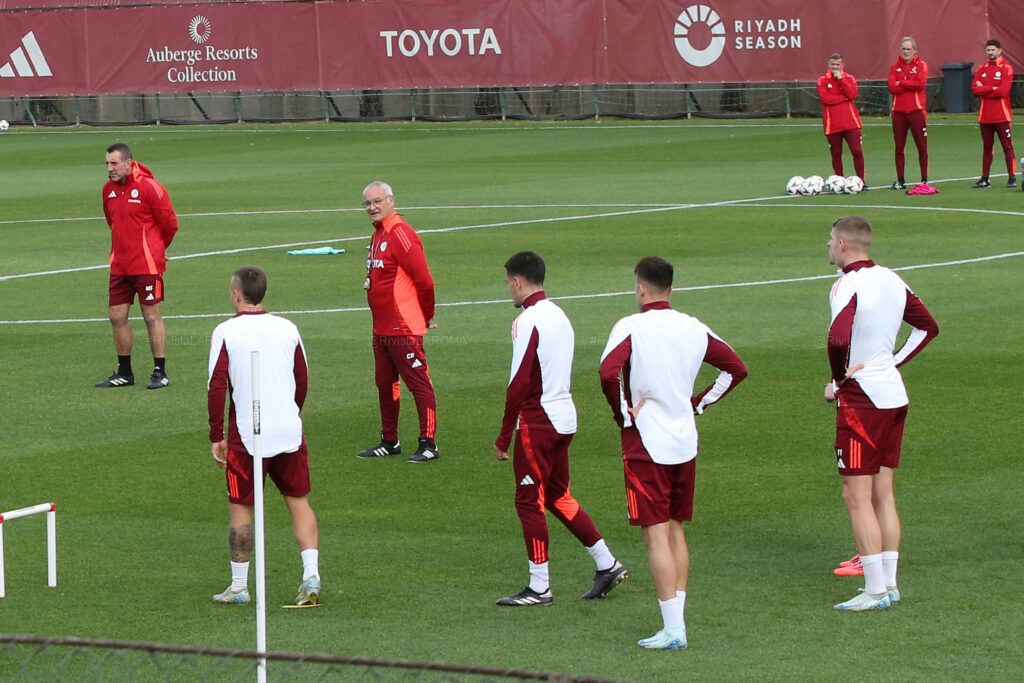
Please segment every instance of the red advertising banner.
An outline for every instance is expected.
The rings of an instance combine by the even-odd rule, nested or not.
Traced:
[[[591,0],[420,0],[411,2],[347,3],[318,3],[316,7],[321,43],[321,61],[325,87],[374,88],[460,87],[471,86],[573,84],[594,82],[603,62],[602,3]]]
[[[287,3],[272,3],[263,5],[229,4],[172,6],[88,11],[88,45],[103,47],[89,51],[90,92],[255,91],[280,90],[318,90],[321,84],[318,66],[316,15],[308,5]]]
[[[85,12],[28,12],[4,13],[0,22],[0,96],[55,95],[65,95],[87,93],[89,85],[86,52],[86,16]]]
[[[720,0],[615,0],[607,3],[609,83],[657,83],[811,81],[823,74],[829,54],[841,52],[851,73],[862,79],[884,79],[897,56],[900,37],[915,34],[923,58],[937,69],[942,62],[964,60],[983,51],[987,23],[984,3],[950,0],[894,2],[841,2],[836,0],[808,3],[798,0],[767,0],[740,2]],[[958,27],[952,35],[947,27]]]
[[[869,2],[774,0],[377,0],[373,2],[314,2],[222,3],[0,12],[0,97],[169,92],[240,92],[581,84],[812,81],[822,73],[829,53],[842,52],[850,71],[860,79],[884,79],[903,35],[913,35],[936,77],[944,61],[982,61],[984,41],[991,35],[1003,38],[1007,56],[1024,70],[1024,15],[1013,0],[873,0]]]

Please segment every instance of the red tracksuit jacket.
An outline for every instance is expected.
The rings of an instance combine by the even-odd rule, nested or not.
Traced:
[[[178,221],[167,192],[154,178],[149,168],[132,160],[132,168],[124,184],[109,180],[102,189],[104,215],[111,232],[110,272],[114,275],[162,275],[166,269],[165,251],[173,239],[178,229]]]
[[[920,110],[926,112],[926,87],[928,75],[928,66],[918,55],[910,62],[906,64],[901,57],[890,68],[888,78],[888,89],[894,97],[892,111],[900,113],[909,113]]]
[[[862,128],[861,120],[854,101],[858,94],[858,87],[856,79],[851,74],[844,72],[841,79],[835,79],[830,70],[818,80],[817,91],[822,103],[824,131],[826,135],[847,130],[856,130]]]
[[[993,62],[989,62],[979,67],[975,74],[972,85],[972,91],[973,95],[980,98],[979,115],[978,122],[985,124],[1008,123],[1012,121],[1010,94],[1014,72],[1010,64],[1001,57]]]

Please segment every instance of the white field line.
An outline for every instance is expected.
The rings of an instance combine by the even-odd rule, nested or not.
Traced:
[[[620,211],[580,214],[570,216],[530,219],[417,230],[419,235],[438,234],[486,228],[500,228],[514,226],[606,218],[671,211],[692,208],[724,206],[742,202],[759,201],[769,201],[786,197],[766,197],[730,200],[699,204],[673,204]],[[168,257],[169,261],[269,250],[307,246],[320,244],[359,241],[369,241],[371,235],[361,235],[321,240],[287,243],[194,253]],[[0,276],[0,282],[11,280],[50,275],[80,272],[109,268],[108,264],[96,265]]]
[[[633,210],[502,222],[419,230],[419,235],[453,232],[465,230],[604,218],[696,208],[751,205],[767,206],[753,203],[769,201],[774,203],[793,198],[789,195],[775,195],[766,197],[738,199],[704,203],[656,204],[641,204],[642,208]],[[369,240],[370,235],[344,237],[322,240],[297,242],[194,253],[168,257],[169,261],[268,250],[311,246],[322,244]],[[482,209],[501,208],[568,208],[633,207],[637,204],[557,205],[524,204],[520,205],[478,205],[459,207],[438,206],[410,207],[404,210],[451,209],[456,208]],[[219,212],[199,214],[183,214],[183,216],[202,216],[292,214],[331,212],[363,211],[355,208],[340,208],[336,209],[307,209],[240,212]],[[108,264],[96,265],[0,276],[0,282],[16,279],[108,269]],[[979,209],[945,209],[941,207],[904,207],[855,205],[851,208],[867,208],[933,210],[943,210],[973,213],[998,213]],[[849,205],[797,204],[780,204],[772,205],[805,207],[813,206],[849,208]],[[932,181],[933,184],[964,181],[972,178],[952,178]],[[91,218],[65,218],[61,219],[36,219],[40,221],[99,220]],[[1011,212],[1006,215],[1018,215]]]
[[[676,292],[702,291],[746,287],[754,287],[836,279],[835,273],[799,277],[700,285],[672,288]],[[895,271],[904,271],[972,264],[1024,256],[1024,252],[1011,252],[967,259],[911,265],[890,268]],[[25,320],[0,320],[0,325],[95,323],[108,322],[108,317],[92,318],[43,319]],[[299,315],[368,312],[367,306],[338,308],[273,311],[279,315]],[[555,300],[582,300],[634,295],[634,290],[557,296],[549,297]],[[499,299],[438,303],[437,308],[449,308],[480,305],[509,304],[509,299]],[[214,313],[169,315],[163,318],[174,320],[216,318],[230,317],[228,311]]]

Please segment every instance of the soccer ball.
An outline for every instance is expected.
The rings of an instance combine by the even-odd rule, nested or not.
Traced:
[[[826,186],[831,193],[838,194],[842,194],[845,190],[845,178],[838,175],[830,175],[825,182]]]
[[[857,176],[850,176],[845,178],[844,183],[844,192],[847,194],[856,194],[860,192],[864,189],[864,182]]]
[[[797,175],[790,178],[786,185],[786,190],[788,194],[795,195],[800,193],[805,179],[801,176]]]
[[[10,127],[10,123],[6,120],[4,119],[0,119],[0,132],[6,132]]]
[[[813,175],[806,178],[802,187],[802,194],[809,195],[817,195],[822,193],[824,186],[824,180],[819,176]]]

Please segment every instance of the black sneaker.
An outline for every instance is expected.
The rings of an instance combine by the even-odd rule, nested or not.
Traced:
[[[122,375],[115,371],[107,380],[94,385],[95,388],[113,388],[134,385],[134,375]]]
[[[439,458],[439,451],[433,441],[419,436],[418,443],[418,447],[415,453],[408,458],[406,462],[415,463],[420,463],[432,461]]]
[[[146,389],[159,389],[168,386],[170,382],[165,373],[155,367],[154,370],[147,385]]]
[[[598,599],[604,597],[619,584],[627,579],[629,575],[626,567],[616,560],[613,566],[608,569],[595,572],[594,583],[592,588],[586,593],[582,595],[582,599]]]
[[[1015,176],[1011,176],[1008,180],[1006,186],[1007,189],[1016,189],[1017,185]]]
[[[542,593],[538,593],[527,586],[523,590],[516,594],[500,598],[496,601],[496,605],[514,607],[540,605],[551,605],[553,601],[552,594],[550,588]]]
[[[890,187],[891,190],[906,190],[906,183],[899,180],[896,180]]]
[[[396,441],[390,442],[382,439],[378,445],[357,452],[357,457],[362,458],[370,458],[383,457],[391,455],[397,455],[401,453],[400,441]]]
[[[977,189],[990,188],[991,184],[988,180],[980,179],[970,187],[974,188],[972,189]]]

